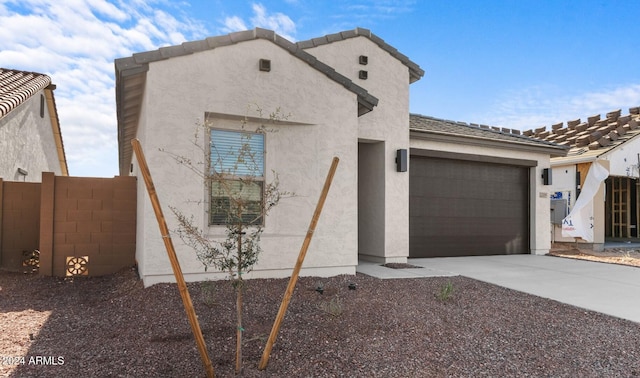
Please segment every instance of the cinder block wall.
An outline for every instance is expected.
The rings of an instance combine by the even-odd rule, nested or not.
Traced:
[[[52,173],[42,173],[42,183],[4,182],[0,179],[0,267],[12,270],[22,270],[22,251],[40,250],[40,275],[67,276],[67,257],[86,257],[88,262],[85,266],[89,276],[98,276],[113,273],[125,267],[135,265],[136,219],[136,177],[97,178],[75,177],[57,177]]]
[[[54,276],[65,276],[67,272],[67,257],[87,257],[88,275],[95,276],[110,274],[135,263],[136,201],[136,177],[95,178],[75,177],[55,177],[54,184],[52,227],[42,227],[53,236],[48,238],[52,244],[52,256],[51,267],[41,267],[44,275],[50,270]],[[50,184],[43,175],[43,186]],[[48,218],[47,214],[43,214],[42,219]],[[41,264],[43,259],[41,249]]]
[[[0,180],[0,252],[0,266],[9,270],[22,270],[23,251],[30,252],[38,248],[39,244],[40,191],[41,183],[19,182],[9,182]]]

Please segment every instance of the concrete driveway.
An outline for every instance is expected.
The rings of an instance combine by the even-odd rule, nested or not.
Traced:
[[[448,276],[460,275],[504,287],[551,299],[568,304],[640,323],[640,268],[611,264],[547,256],[527,255],[502,255],[500,256],[482,256],[410,259],[409,263],[423,268],[413,269],[394,269],[386,268],[374,263],[360,262],[356,271],[384,279]]]

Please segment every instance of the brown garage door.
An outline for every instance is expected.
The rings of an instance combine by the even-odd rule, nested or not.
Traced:
[[[410,169],[410,257],[430,257],[484,255],[517,254],[529,252],[529,230],[528,215],[529,167],[463,160],[429,157],[411,156]]]

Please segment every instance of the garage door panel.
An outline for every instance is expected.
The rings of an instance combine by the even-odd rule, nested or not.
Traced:
[[[484,240],[483,243],[479,243],[477,238],[473,237],[457,237],[454,239],[442,236],[434,238],[428,243],[422,244],[417,246],[417,250],[423,252],[410,256],[415,258],[434,257],[478,256],[491,255],[522,254],[519,250],[511,247],[514,244],[521,244],[521,241],[510,237],[491,236]]]
[[[485,199],[504,200],[514,199],[521,200],[521,193],[510,187],[505,188],[502,182],[484,182],[471,185],[469,180],[465,179],[453,180],[448,180],[441,178],[431,178],[427,180],[417,181],[414,185],[410,186],[410,190],[415,192],[417,197],[440,198],[446,199],[453,198],[470,198]],[[456,191],[442,189],[452,187],[456,187]]]
[[[419,157],[411,156],[410,169],[410,257],[418,257],[524,253],[528,253],[529,218],[528,213],[529,173],[526,167],[487,163],[473,161]]]
[[[460,198],[456,199],[429,198],[423,197],[413,198],[411,201],[411,206],[414,214],[428,214],[429,218],[463,218],[467,217],[494,218],[512,218],[519,219],[523,211],[521,201],[506,201],[502,200],[498,201],[493,199],[487,200],[473,198],[469,199]],[[423,216],[415,215],[411,218]]]
[[[468,218],[443,218],[438,220],[434,219],[412,219],[410,230],[421,234],[426,237],[441,235],[451,235],[457,237],[461,235],[468,236],[485,237],[489,235],[497,235],[501,234],[508,235],[516,235],[523,230],[523,226],[520,219],[514,218],[485,218],[480,222],[478,218]]]

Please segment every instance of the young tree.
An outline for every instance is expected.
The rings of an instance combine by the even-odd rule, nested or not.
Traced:
[[[178,222],[178,235],[189,246],[193,248],[206,271],[211,267],[220,271],[226,272],[233,285],[236,296],[236,374],[242,370],[243,294],[244,279],[243,275],[251,271],[257,262],[260,251],[260,238],[264,229],[264,221],[268,213],[284,196],[292,194],[280,190],[277,172],[272,171],[273,179],[266,183],[264,171],[264,133],[278,131],[270,128],[262,122],[253,131],[247,130],[249,124],[248,117],[244,118],[239,131],[212,130],[208,143],[200,143],[201,128],[208,130],[208,125],[198,125],[194,142],[195,147],[202,150],[206,160],[205,164],[194,163],[191,159],[168,152],[177,162],[198,174],[208,186],[210,192],[209,201],[209,224],[224,225],[226,236],[224,240],[211,239],[195,222],[192,215],[186,215],[176,207],[170,207]],[[265,119],[262,115],[262,109],[256,106],[257,117],[272,125],[286,118],[278,108]]]

